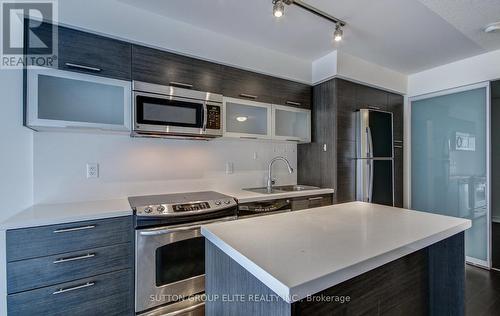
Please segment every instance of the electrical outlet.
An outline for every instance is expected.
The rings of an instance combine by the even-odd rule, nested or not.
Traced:
[[[86,168],[87,174],[86,172],[87,178],[98,178],[99,176],[99,164],[97,163],[87,163]]]
[[[226,162],[226,174],[233,174],[234,170],[234,167],[233,162]]]

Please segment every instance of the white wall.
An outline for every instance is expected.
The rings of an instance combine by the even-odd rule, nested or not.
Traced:
[[[349,79],[370,85],[402,94],[406,94],[407,90],[407,77],[406,75],[378,65],[372,63],[348,54],[339,52],[338,57],[337,76]]]
[[[296,168],[296,144],[276,143],[238,139],[232,140],[195,141],[160,139],[132,138],[122,135],[102,135],[67,133],[45,133],[34,134],[34,203],[47,203],[120,198],[132,195],[157,194],[168,192],[180,192],[200,190],[264,186],[266,176],[267,164],[272,157],[279,155],[287,156],[292,165]],[[296,173],[289,175],[283,164],[276,164],[273,169],[279,183],[287,184],[296,182]],[[90,162],[97,162],[100,166],[100,177],[96,179],[86,179],[86,165]],[[226,175],[225,170],[226,162],[232,162],[234,166],[234,174]]]
[[[495,51],[469,58],[427,70],[419,73],[413,74],[408,77],[408,94],[410,97],[439,91],[491,80],[500,79],[500,50]]]
[[[0,221],[4,220],[8,217],[31,204],[33,195],[32,186],[32,131],[22,126],[23,117],[22,88],[22,70],[0,70],[0,94],[1,98],[0,103],[1,107],[0,122],[0,146],[1,150],[0,159],[1,180],[0,183]]]
[[[407,75],[395,71],[369,62],[354,56],[339,51],[335,51],[315,60],[312,64],[312,83],[317,84],[335,77],[343,78],[363,84],[402,94],[407,93]]]
[[[336,50],[312,62],[312,83],[317,84],[330,79],[336,76],[338,72],[337,66],[338,64],[338,51]]]
[[[0,104],[1,108],[0,113],[0,169],[1,173],[0,190],[0,222],[32,204],[33,200],[32,153],[32,133],[29,129],[22,127],[22,115],[23,111],[22,102],[22,72],[19,70],[0,70]],[[6,315],[6,306],[5,302],[6,292],[5,240],[5,231],[0,231],[0,314]]]

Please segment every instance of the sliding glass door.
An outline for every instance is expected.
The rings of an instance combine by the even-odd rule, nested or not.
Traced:
[[[411,99],[411,209],[458,217],[472,219],[472,228],[465,232],[467,261],[488,267],[490,266],[490,223],[489,178],[489,84],[481,84]]]

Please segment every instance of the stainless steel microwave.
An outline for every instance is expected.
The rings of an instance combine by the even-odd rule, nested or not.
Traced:
[[[174,87],[141,82],[137,81],[133,81],[132,87],[133,93],[133,121],[132,136],[139,136],[164,137],[207,139],[221,137],[223,132],[222,125],[222,113],[223,99],[222,95]]]

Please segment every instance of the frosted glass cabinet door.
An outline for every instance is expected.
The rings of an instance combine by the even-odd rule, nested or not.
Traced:
[[[225,136],[231,137],[254,138],[262,138],[266,139],[271,137],[271,106],[267,104],[251,101],[229,98],[224,98],[225,124]]]
[[[299,109],[277,105],[273,105],[273,138],[276,139],[300,142],[310,142],[311,136],[311,110]]]
[[[131,82],[51,69],[33,69],[28,71],[28,126],[36,128],[44,127],[53,128],[57,127],[114,130],[128,130],[130,125],[131,91]]]
[[[488,147],[487,128],[488,90],[486,85],[475,85],[475,86],[411,100],[411,207],[417,210],[470,219],[472,220],[472,227],[465,232],[466,254],[468,261],[480,265],[489,266],[489,246],[490,204],[488,192],[489,181],[488,168]]]

